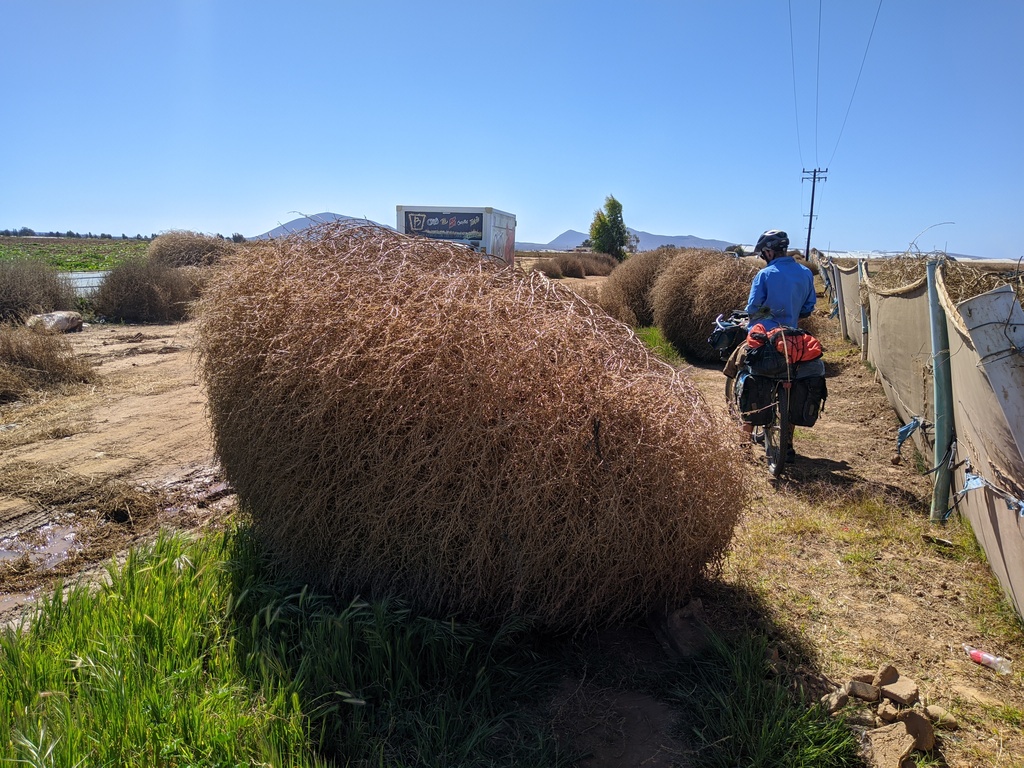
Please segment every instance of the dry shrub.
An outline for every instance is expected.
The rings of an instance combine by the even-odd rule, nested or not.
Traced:
[[[10,325],[0,325],[0,403],[22,398],[31,391],[56,384],[91,381],[94,376],[93,368],[76,356],[69,342],[61,335]]]
[[[815,276],[819,275],[820,270],[817,261],[807,260],[801,255],[797,255],[793,257],[797,263],[809,269],[812,273]]]
[[[578,252],[570,255],[582,262],[587,276],[608,276],[618,267],[619,263],[612,255],[590,252]]]
[[[0,260],[0,321],[24,321],[29,315],[61,310],[69,310],[75,308],[75,293],[69,280],[43,260],[31,258]]]
[[[198,267],[210,265],[218,261],[233,250],[235,244],[222,238],[185,230],[171,230],[155,238],[148,247],[147,256],[149,260],[171,267],[183,267],[187,266]]]
[[[601,293],[601,305],[611,316],[628,325],[635,327],[646,327],[655,324],[650,294],[659,274],[682,250],[669,247],[663,247],[653,250],[632,254],[609,275]]]
[[[542,259],[534,263],[533,270],[541,273],[550,279],[560,279],[564,277],[560,264],[554,259]]]
[[[558,258],[558,262],[561,268],[563,276],[569,278],[577,278],[581,279],[585,278],[587,274],[585,266],[583,261],[577,257],[567,255]]]
[[[922,256],[902,256],[882,259],[872,259],[867,262],[867,269],[869,280],[874,288],[884,290],[897,290],[911,285],[918,281],[926,278],[927,258]]]
[[[729,426],[707,405],[695,385],[652,357],[627,328],[562,286],[533,273],[495,268],[445,243],[410,238],[379,228],[333,223],[265,249],[227,258],[214,273],[197,309],[201,357],[217,451],[229,478],[275,561],[308,583],[349,595],[400,594],[424,609],[490,620],[524,613],[559,631],[612,622],[684,599],[698,579],[716,570],[747,496],[744,466]]]
[[[1004,285],[1011,285],[1019,302],[1024,303],[1024,275],[1016,270],[994,269],[983,263],[970,263],[947,260],[942,263],[942,278],[947,292],[954,305]]]
[[[93,299],[93,304],[96,314],[110,320],[122,322],[172,322],[184,319],[188,314],[190,304],[199,296],[199,285],[195,271],[171,267],[151,259],[133,259],[121,263],[111,270],[100,285]]]
[[[720,251],[697,249],[685,249],[660,274],[651,292],[654,323],[678,352],[692,361],[719,362],[719,355],[707,342],[717,316],[746,306],[752,280],[757,270],[751,263],[725,255]]]
[[[585,278],[589,276],[608,276],[616,267],[618,263],[614,258],[606,254],[581,252],[579,253],[566,253],[540,260],[533,265],[533,270],[541,272],[551,279],[559,279],[564,277],[579,278]]]

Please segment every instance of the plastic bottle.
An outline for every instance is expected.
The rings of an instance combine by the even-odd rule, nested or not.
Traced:
[[[963,646],[964,650],[970,657],[975,662],[991,668],[999,674],[1011,674],[1011,661],[1007,659],[964,644]]]

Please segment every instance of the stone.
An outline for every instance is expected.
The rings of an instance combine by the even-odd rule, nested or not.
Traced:
[[[849,698],[844,689],[837,689],[837,690],[822,697],[821,702],[829,714],[833,714],[844,707],[847,703]]]
[[[895,682],[881,686],[881,695],[898,705],[905,706],[911,706],[918,701],[919,695],[919,688],[915,681],[904,676],[900,676]]]
[[[924,709],[926,715],[936,727],[945,730],[957,730],[959,726],[957,719],[952,714],[942,707],[937,705],[927,705]]]
[[[875,702],[879,700],[880,696],[880,692],[879,688],[871,684],[856,680],[852,680],[846,685],[849,695],[866,702]]]
[[[682,658],[691,658],[704,652],[709,644],[704,610],[700,598],[692,599],[685,607],[673,611],[667,618],[667,632],[669,641],[674,651]]]
[[[851,680],[866,683],[870,685],[873,685],[875,674],[874,672],[866,671],[859,671],[851,675]]]
[[[871,682],[874,686],[879,687],[891,684],[895,682],[899,679],[900,675],[897,669],[893,665],[886,664],[880,666],[873,678]]]
[[[26,321],[27,327],[39,330],[59,333],[81,331],[83,324],[81,313],[70,311],[59,311],[30,316]]]
[[[930,720],[922,713],[913,709],[900,711],[897,721],[905,724],[908,732],[915,738],[914,749],[924,752],[930,752],[935,747],[935,737],[934,728]]]
[[[871,746],[871,765],[877,768],[901,768],[903,762],[913,750],[915,739],[907,730],[905,723],[899,722],[866,732]]]
[[[877,715],[882,722],[889,723],[895,722],[897,720],[899,713],[899,708],[889,700],[882,700],[877,709]]]

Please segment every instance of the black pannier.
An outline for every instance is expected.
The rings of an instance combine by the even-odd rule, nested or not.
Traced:
[[[784,355],[775,349],[772,344],[766,343],[758,347],[748,348],[745,354],[745,362],[754,374],[765,376],[781,376],[787,373],[787,363]]]
[[[737,376],[735,385],[737,398],[741,412],[743,421],[758,426],[765,426],[773,420],[774,414],[773,403],[774,391],[779,380],[754,375],[747,371],[741,371]]]
[[[827,397],[827,387],[824,375],[793,379],[790,394],[790,422],[797,426],[812,427],[816,422]]]
[[[729,357],[741,343],[745,340],[747,332],[746,327],[739,325],[716,328],[708,339],[708,343],[717,351],[721,359],[725,359]]]

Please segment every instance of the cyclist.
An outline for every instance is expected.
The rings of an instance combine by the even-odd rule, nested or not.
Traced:
[[[788,255],[789,239],[785,231],[769,230],[762,234],[755,247],[755,251],[767,264],[753,278],[746,309],[752,324],[760,322],[768,331],[780,325],[795,327],[799,319],[807,318],[813,311],[816,301],[813,273],[806,267],[797,263],[793,257]]]
[[[813,275],[808,268],[798,263],[787,252],[789,241],[787,233],[781,230],[768,230],[761,235],[755,247],[755,253],[766,262],[766,266],[759,270],[752,282],[746,309],[751,327],[758,322],[768,331],[780,325],[795,327],[799,319],[807,318],[813,311],[816,301]],[[740,366],[747,346],[742,343],[724,367],[726,375],[735,376]],[[795,458],[791,432],[789,436],[790,447],[786,460],[792,462]],[[753,431],[753,425],[743,422],[743,430],[749,437]]]

